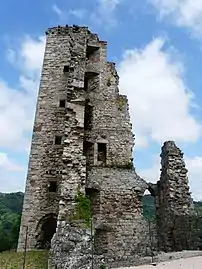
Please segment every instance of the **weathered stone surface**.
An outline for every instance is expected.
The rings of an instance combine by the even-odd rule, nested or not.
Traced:
[[[87,27],[70,26],[62,27],[58,26],[48,29],[44,59],[33,133],[20,232],[18,250],[22,250],[24,246],[26,228],[28,225],[28,249],[50,247],[51,240],[50,262],[49,269],[55,269],[80,268],[87,269],[91,267],[92,249],[92,238],[86,225],[81,225],[85,217],[79,211],[77,197],[78,193],[90,197],[94,239],[94,261],[97,268],[102,262],[109,267],[136,264],[140,256],[145,256],[145,250],[149,245],[149,237],[148,224],[143,217],[142,202],[142,196],[147,188],[156,199],[159,232],[159,236],[162,246],[166,241],[166,247],[169,251],[171,247],[170,235],[171,229],[170,220],[173,215],[189,215],[190,209],[190,196],[187,177],[181,151],[175,146],[174,142],[166,142],[162,150],[162,171],[161,178],[157,185],[147,183],[137,175],[133,166],[132,152],[134,143],[134,137],[132,133],[127,97],[119,94],[118,84],[119,80],[114,63],[106,62],[107,46],[106,41],[101,41],[96,34],[91,33]]]
[[[161,175],[160,179],[157,183],[156,207],[157,209],[157,220],[158,230],[159,246],[161,250],[167,251],[171,251],[189,249],[192,242],[189,242],[190,238],[189,239],[188,233],[190,229],[189,225],[192,212],[192,201],[189,189],[188,182],[187,171],[181,150],[177,147],[173,141],[168,141],[163,144],[161,155],[161,164],[162,166],[161,171]]]
[[[78,268],[85,269],[91,269],[92,245],[92,240],[91,234],[89,230],[85,230],[81,228],[77,228],[73,227],[69,224],[62,226],[58,223],[57,233],[53,236],[52,243],[52,247],[50,253],[49,268],[74,269]]]
[[[142,249],[147,243],[145,223],[142,214],[142,203],[141,198],[147,186],[146,182],[139,177],[134,170],[132,161],[133,137],[129,114],[127,97],[119,94],[118,84],[119,78],[115,68],[115,64],[106,61],[107,43],[98,39],[97,35],[90,32],[87,27],[70,26],[48,28],[45,54],[35,119],[24,203],[18,249],[22,249],[24,245],[25,233],[25,227],[29,225],[28,242],[28,248],[44,247],[44,245],[54,231],[49,231],[47,240],[47,220],[51,213],[57,216],[57,229],[52,241],[51,255],[50,257],[53,268],[88,268],[90,260],[90,240],[85,228],[81,228],[74,219],[78,209],[75,199],[79,188],[80,193],[87,194],[91,199],[93,221],[95,233],[95,245],[94,254],[98,264],[102,260],[108,265],[121,262],[130,264],[135,256],[142,255]],[[51,180],[56,181],[58,186],[56,192],[50,194]]]

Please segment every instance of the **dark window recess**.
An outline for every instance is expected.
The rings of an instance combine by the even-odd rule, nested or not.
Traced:
[[[55,145],[61,145],[62,143],[62,136],[55,136]]]
[[[86,164],[91,166],[94,165],[94,144],[90,142],[86,141],[84,141],[83,144],[83,155],[86,156]]]
[[[49,192],[57,192],[57,181],[50,181],[49,184]]]
[[[96,229],[94,241],[94,246],[95,254],[99,255],[103,255],[103,254],[108,252],[108,235],[106,231],[100,229]]]
[[[65,108],[66,102],[66,100],[60,100],[59,105],[59,107]]]
[[[86,54],[86,58],[89,59],[90,59],[90,57],[94,56],[95,52],[99,50],[99,47],[89,46],[87,46]]]
[[[69,66],[65,65],[63,69],[64,74],[65,73],[69,72]]]
[[[95,215],[100,213],[100,191],[96,189],[91,188],[87,188],[86,190],[86,194],[90,200],[91,204],[91,211],[92,215]]]
[[[98,164],[105,165],[106,165],[106,150],[107,152],[106,148],[106,144],[104,143],[98,143],[98,156],[97,154],[98,158]]]
[[[84,130],[91,130],[92,126],[93,118],[93,106],[86,104],[85,107],[84,123]]]
[[[84,81],[84,89],[87,93],[88,89],[88,80],[85,76]]]
[[[40,222],[41,224],[41,228],[39,232],[39,234],[37,234],[37,241],[36,248],[39,249],[50,249],[51,245],[51,240],[56,230],[57,223],[57,219],[54,215],[50,214],[49,216],[45,216]]]

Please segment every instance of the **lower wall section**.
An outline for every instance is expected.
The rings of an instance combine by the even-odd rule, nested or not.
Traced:
[[[137,175],[134,170],[126,169],[93,167],[88,171],[87,178],[86,187],[90,197],[92,196],[91,200],[94,226],[95,230],[95,254],[104,256],[107,264],[123,261],[130,263],[130,261],[134,260],[134,257],[144,255],[144,251],[149,240],[147,230],[148,225],[146,223],[143,217],[142,204],[142,197],[147,186],[146,182]]]
[[[77,269],[75,268],[84,269],[91,268],[92,254],[91,234],[90,230],[82,229],[79,225],[75,226],[68,223],[64,221],[59,221],[58,224],[57,231],[53,237],[52,242],[52,247],[50,253],[49,265],[49,269],[66,269],[71,268]]]
[[[124,169],[93,167],[87,172],[86,189],[86,195],[91,199],[92,215],[92,227],[86,229],[81,220],[58,220],[57,229],[52,241],[50,255],[50,260],[49,269],[65,269],[69,268],[80,269],[84,269],[91,268],[93,255],[94,268],[100,268],[101,263],[110,267],[116,265],[125,265],[130,266],[137,262],[141,256],[145,256],[145,249],[147,248],[149,240],[148,225],[143,216],[142,201],[142,197],[147,186],[146,182],[137,175],[134,170]],[[94,239],[92,242],[92,234]]]

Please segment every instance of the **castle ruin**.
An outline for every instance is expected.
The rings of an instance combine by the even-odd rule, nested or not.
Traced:
[[[160,179],[157,183],[156,208],[158,240],[160,249],[167,252],[176,250],[180,251],[186,249],[191,249],[191,244],[190,223],[190,218],[193,212],[193,203],[191,199],[191,195],[188,184],[187,170],[183,158],[183,154],[173,141],[168,141],[163,144],[161,155],[161,174]]]
[[[127,97],[119,94],[118,84],[119,78],[115,68],[115,64],[106,60],[107,48],[107,42],[99,40],[98,36],[90,32],[87,27],[70,26],[62,27],[58,26],[47,30],[46,46],[34,125],[24,201],[18,247],[19,251],[23,249],[26,235],[26,227],[28,227],[27,242],[27,249],[36,249],[51,248],[50,268],[88,268],[91,261],[91,236],[89,232],[89,220],[93,225],[93,230],[95,242],[94,249],[94,255],[109,265],[127,265],[134,264],[137,256],[143,255],[144,246],[148,244],[147,227],[142,212],[142,197],[146,189],[150,189],[151,193],[156,197],[157,209],[157,214],[164,216],[168,211],[163,211],[165,200],[168,194],[165,189],[169,192],[169,199],[178,195],[176,190],[172,193],[165,182],[172,182],[170,178],[161,179],[157,186],[148,184],[136,174],[133,164],[132,154],[134,142],[128,107]],[[183,187],[187,190],[183,195],[184,203],[177,206],[188,210],[189,198],[187,178],[182,176],[186,172],[182,164],[179,179],[177,174],[172,180],[179,183],[173,186],[179,190]],[[90,212],[82,213],[79,207],[79,201],[84,202],[87,209],[88,203],[87,196],[90,202]],[[176,160],[174,170],[180,164],[180,160]],[[161,231],[167,233],[161,225]],[[176,205],[168,204],[168,208]]]

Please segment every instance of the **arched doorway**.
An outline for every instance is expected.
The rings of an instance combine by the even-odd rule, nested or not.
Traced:
[[[48,214],[40,220],[38,225],[37,227],[37,231],[36,242],[37,240],[36,248],[39,249],[50,249],[51,245],[51,240],[56,230],[57,223],[57,219],[56,215],[52,214]]]

